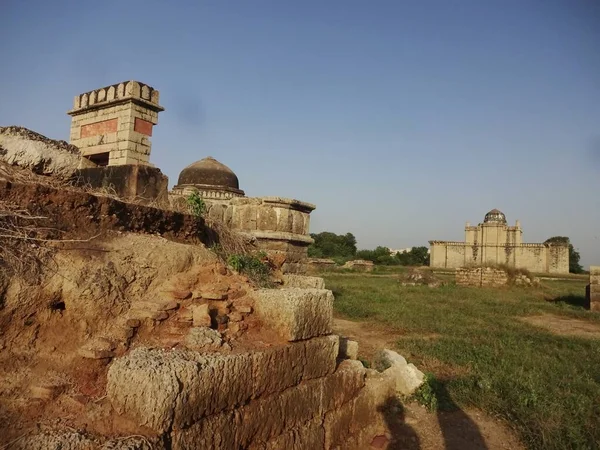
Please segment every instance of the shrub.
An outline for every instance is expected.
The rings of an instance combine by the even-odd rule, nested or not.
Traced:
[[[186,200],[189,210],[191,214],[197,217],[202,217],[206,211],[206,204],[203,199],[199,192],[195,191],[188,196]]]
[[[262,252],[259,252],[255,254],[232,254],[227,259],[227,263],[231,268],[239,273],[246,275],[249,279],[261,287],[268,287],[271,285],[270,278],[272,269],[266,258],[266,254]]]

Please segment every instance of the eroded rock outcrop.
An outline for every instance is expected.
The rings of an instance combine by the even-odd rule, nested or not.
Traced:
[[[42,135],[22,127],[10,126],[8,127],[0,127],[0,159],[12,165],[16,165],[41,175],[51,175],[66,179],[72,176],[78,168],[95,167],[97,165],[82,157],[78,148],[63,141],[52,140]]]

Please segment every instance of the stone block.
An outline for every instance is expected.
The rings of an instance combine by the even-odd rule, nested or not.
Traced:
[[[320,420],[313,420],[313,421],[291,430],[273,439],[265,444],[263,450],[302,450],[323,449],[325,444],[325,433]]]
[[[236,431],[233,425],[234,421],[234,413],[230,411],[223,413],[214,415],[201,420],[189,427],[184,429],[174,429],[171,434],[171,450],[178,450],[201,449],[222,450],[228,450],[240,447],[236,445]]]
[[[196,353],[192,357],[196,364],[195,370],[178,372],[178,377],[181,384],[181,390],[176,402],[173,426],[179,428],[185,427],[206,416],[239,406],[252,397],[252,359],[250,353],[222,355],[216,354],[206,356]]]
[[[354,360],[358,359],[358,352],[359,346],[358,342],[350,340],[347,338],[340,338],[340,350],[339,357],[343,359],[347,359]]]
[[[396,382],[395,377],[388,373],[382,373],[372,370],[367,370],[367,375],[364,387],[353,401],[354,405],[353,416],[351,427],[351,433],[359,432],[362,428],[381,423],[381,416],[378,412],[388,399],[396,397]]]
[[[339,337],[335,335],[326,336],[312,339],[305,342],[305,358],[306,362],[304,366],[303,375],[304,380],[323,377],[332,373],[335,371],[337,356],[339,352]]]
[[[283,337],[289,341],[308,339],[317,336],[331,334],[333,319],[333,295],[331,291],[320,289],[305,289],[293,288],[280,290],[264,289],[255,292],[255,313],[259,315],[263,321],[267,323]]]
[[[257,229],[264,231],[277,231],[278,221],[277,213],[275,209],[271,207],[265,206],[261,206],[257,208]]]
[[[253,392],[255,397],[280,392],[290,387],[297,385],[303,378],[306,365],[306,342],[297,343],[274,347],[263,351],[252,353]]]
[[[193,305],[190,307],[192,311],[192,318],[194,327],[211,327],[211,318],[209,312],[209,304],[203,304],[201,305]]]
[[[323,383],[323,410],[328,411],[341,407],[342,405],[351,401],[365,385],[366,374],[366,370],[359,361],[347,360],[342,362],[334,373],[324,378]]]
[[[113,362],[108,370],[107,395],[116,411],[136,421],[139,425],[146,426],[159,433],[163,433],[170,428],[183,428],[196,422],[202,418],[244,404],[252,395],[252,362],[250,354],[206,355],[184,350],[169,351],[157,349],[136,348],[126,356]]]
[[[334,448],[339,445],[343,444],[346,439],[350,436],[351,430],[351,426],[354,415],[354,402],[350,402],[343,405],[339,408],[326,413],[324,419],[323,426],[325,433],[325,450],[329,450]]]
[[[298,427],[316,417],[321,416],[322,412],[321,403],[322,399],[322,380],[313,380],[290,388],[282,393],[265,397],[255,400],[240,408],[236,412],[235,427],[237,431],[236,440],[240,448],[246,448],[251,442],[266,442],[280,435],[286,431]]]
[[[284,274],[283,277],[284,287],[289,288],[306,288],[321,289],[325,289],[325,282],[323,278],[311,276],[307,276],[294,274]]]

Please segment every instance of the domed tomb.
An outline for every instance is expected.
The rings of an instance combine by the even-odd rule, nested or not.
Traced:
[[[507,223],[506,218],[504,213],[503,213],[497,209],[492,209],[492,210],[488,212],[485,216],[484,221],[484,223],[494,223],[505,224]]]
[[[194,191],[198,191],[205,199],[222,199],[226,200],[232,198],[245,196],[244,191],[240,190],[238,178],[230,168],[210,156],[191,164],[182,170],[178,179],[178,183],[173,189],[173,193],[183,195],[187,195]]]

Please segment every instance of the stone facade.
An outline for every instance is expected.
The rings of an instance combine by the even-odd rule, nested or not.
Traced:
[[[508,226],[503,214],[497,210],[492,210],[486,216],[484,222],[476,226],[472,226],[467,222],[465,229],[465,242],[436,241],[430,241],[430,266],[436,268],[456,268],[474,265],[478,266],[507,264],[507,266],[526,269],[532,272],[561,274],[559,273],[569,273],[568,245],[543,243],[535,244],[522,242],[522,230],[518,220],[514,226]]]
[[[100,166],[129,165],[149,165],[151,146],[152,127],[158,123],[158,113],[165,109],[159,105],[159,92],[146,84],[135,81],[127,81],[81,94],[75,97],[73,109],[67,113],[72,116],[70,143],[78,147],[83,156]]]
[[[587,288],[587,293],[589,308],[592,311],[600,311],[600,266],[590,266],[590,283]]]

